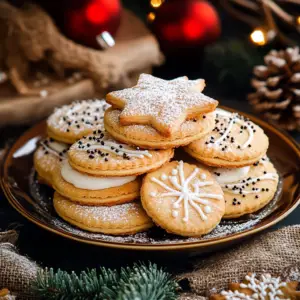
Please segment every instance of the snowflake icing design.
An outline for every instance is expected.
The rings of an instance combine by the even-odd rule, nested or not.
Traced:
[[[286,282],[282,282],[279,278],[275,278],[268,274],[261,275],[260,280],[256,279],[256,274],[255,273],[246,276],[247,283],[241,283],[240,288],[252,290],[253,294],[247,295],[237,290],[233,291],[221,291],[221,295],[225,297],[226,300],[262,300],[266,299],[275,300],[285,300],[282,298],[284,295],[281,289],[287,286]]]
[[[172,216],[175,218],[179,215],[178,209],[180,208],[180,204],[183,203],[184,213],[183,221],[188,223],[189,217],[189,210],[190,206],[195,209],[203,221],[207,220],[207,214],[211,213],[213,204],[214,203],[204,198],[222,200],[223,196],[218,194],[208,193],[201,192],[200,188],[206,186],[210,186],[215,183],[212,181],[205,181],[206,177],[204,173],[200,176],[203,181],[201,181],[196,177],[199,172],[199,168],[195,168],[194,170],[188,178],[185,178],[184,172],[183,161],[179,161],[177,168],[172,169],[172,176],[168,176],[165,174],[161,174],[161,180],[154,177],[151,178],[152,181],[156,183],[160,186],[164,188],[167,192],[160,193],[152,192],[150,194],[151,197],[158,197],[162,198],[169,197],[177,197],[176,201],[173,204]],[[168,178],[172,185],[168,185],[164,183]]]

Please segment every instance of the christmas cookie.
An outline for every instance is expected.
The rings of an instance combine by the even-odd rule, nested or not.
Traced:
[[[56,192],[53,199],[54,207],[58,215],[67,222],[87,231],[96,232],[114,235],[122,235],[133,234],[139,232],[144,231],[153,226],[151,219],[147,215],[140,204],[141,203],[135,202],[122,204],[109,207],[107,206],[82,206],[68,200]]]
[[[182,77],[168,81],[146,74],[141,74],[136,86],[122,90],[109,93],[106,97],[106,101],[114,107],[123,110],[120,114],[120,125],[131,125],[135,124],[144,125],[150,125],[158,131],[162,135],[168,137],[173,136],[176,132],[180,130],[180,127],[186,120],[195,118],[204,113],[212,112],[218,104],[218,101],[208,97],[201,93],[205,86],[204,79],[194,80],[190,80],[186,77]]]
[[[245,278],[242,283],[230,283],[228,291],[223,291],[219,294],[213,295],[209,298],[212,300],[262,300],[299,299],[300,295],[300,292],[297,291],[298,282],[293,281],[289,282],[284,282],[279,278],[273,277],[269,274],[263,274],[259,277],[254,273],[249,273]]]
[[[240,168],[229,169],[221,168],[212,170],[216,179],[222,188],[224,193],[225,203],[225,214],[223,218],[236,218],[246,214],[256,212],[270,202],[273,198],[277,188],[278,182],[278,175],[273,165],[268,158],[264,157],[252,165]]]
[[[103,118],[104,112],[109,105],[103,100],[86,100],[74,102],[72,104],[63,106],[55,110],[55,112],[48,118],[47,123],[47,129],[48,135],[56,140],[64,142],[70,144],[72,144],[81,138],[81,137],[90,133],[97,128],[103,126]]]
[[[168,232],[184,236],[200,236],[213,230],[220,221],[225,211],[225,204],[222,189],[216,181],[211,173],[194,165],[176,161],[167,164],[160,169],[146,175],[143,181],[141,192],[141,199],[143,207],[156,224],[163,228]]]
[[[66,153],[69,147],[67,144],[55,141],[51,138],[48,138],[40,142],[40,145],[36,151],[34,155],[34,166],[39,176],[39,182],[51,185],[52,181],[52,175],[56,167],[58,167],[63,159],[66,158]]]
[[[269,144],[268,138],[260,127],[256,125],[252,122],[236,113],[231,113],[225,110],[217,109],[216,112],[216,124],[212,132],[188,145],[185,149],[188,153],[199,161],[211,166],[230,168],[236,168],[250,165],[256,162],[265,155]]]
[[[202,137],[211,131],[215,125],[215,117],[214,113],[208,113],[200,116],[192,120],[187,120],[180,126],[180,130],[175,133],[170,137],[166,137],[162,135],[155,129],[148,125],[134,125],[122,126],[119,121],[121,111],[119,110],[109,108],[105,113],[104,120],[106,131],[110,133],[115,139],[125,143],[151,149],[167,149],[186,145]]]
[[[85,173],[100,176],[120,176],[137,175],[145,173],[158,168],[167,162],[173,157],[174,151],[173,149],[161,150],[143,150],[138,147],[132,147],[116,141],[105,132],[97,129],[92,135],[85,137],[72,145],[68,153],[69,162],[72,167],[77,170]]]
[[[63,196],[82,205],[113,205],[121,203],[129,202],[139,197],[140,192],[140,182],[136,176],[112,177],[98,177],[79,172],[73,169],[69,164],[67,160],[64,160],[58,168],[56,168],[53,174],[53,188]]]

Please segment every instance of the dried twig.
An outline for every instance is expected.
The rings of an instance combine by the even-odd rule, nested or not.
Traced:
[[[219,0],[222,5],[232,16],[249,25],[253,28],[260,26],[267,27],[267,31],[270,30],[274,31],[275,35],[282,43],[287,45],[296,44],[295,41],[291,40],[287,35],[280,27],[280,22],[289,26],[293,29],[298,33],[300,33],[300,24],[297,23],[297,17],[282,7],[281,4],[285,4],[298,5],[300,9],[300,0]],[[278,22],[277,20],[281,20]]]

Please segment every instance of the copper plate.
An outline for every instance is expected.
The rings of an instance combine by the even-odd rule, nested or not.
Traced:
[[[65,237],[82,242],[100,246],[134,250],[150,250],[163,251],[167,250],[180,251],[187,251],[191,253],[200,253],[209,252],[237,242],[275,224],[286,217],[296,208],[300,201],[300,150],[298,145],[285,133],[259,119],[249,115],[241,113],[249,118],[264,129],[270,140],[268,155],[279,171],[280,181],[278,192],[270,204],[259,212],[234,221],[223,221],[213,233],[197,239],[188,239],[166,234],[163,230],[156,228],[145,233],[127,237],[115,237],[98,234],[89,234],[66,223],[57,216],[51,205],[51,197],[52,191],[48,188],[38,184],[35,180],[32,157],[38,141],[46,134],[45,120],[23,134],[15,143],[7,153],[1,171],[1,185],[11,205],[26,218],[38,225],[50,231]],[[191,160],[179,149],[176,156],[185,160]]]

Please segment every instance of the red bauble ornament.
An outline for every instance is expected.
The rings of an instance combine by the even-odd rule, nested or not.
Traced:
[[[111,35],[115,34],[120,24],[121,8],[120,0],[78,0],[76,1],[69,1],[72,3],[65,13],[64,24],[63,30],[66,35],[75,41],[90,47],[99,48],[99,46],[95,37],[104,31],[108,31]]]
[[[217,12],[213,6],[209,2],[202,0],[166,0],[156,12],[156,17],[152,25],[153,26],[153,30],[160,42],[162,49],[166,52],[175,51],[179,49],[188,48],[198,46],[203,46],[213,42],[220,36],[221,30],[220,20]]]

